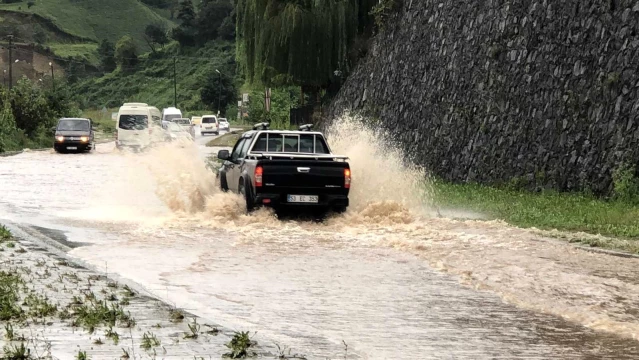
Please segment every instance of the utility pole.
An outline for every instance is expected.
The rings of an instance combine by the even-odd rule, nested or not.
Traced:
[[[220,112],[220,108],[221,90],[221,74],[219,70],[218,69],[214,70],[217,72],[219,76],[218,85],[218,98],[217,113],[219,117]]]
[[[177,92],[176,67],[176,58],[174,57],[174,78],[174,107],[177,108]]]
[[[52,83],[53,92],[55,93],[55,84],[54,71],[53,64],[54,63],[50,62],[49,63],[51,69]]]
[[[7,78],[6,80],[7,75],[7,71],[5,68],[3,71],[3,86],[6,87],[7,87]]]
[[[13,35],[9,35],[8,37],[9,45],[9,90],[10,92],[12,88],[12,66],[13,62],[12,57],[12,47]]]

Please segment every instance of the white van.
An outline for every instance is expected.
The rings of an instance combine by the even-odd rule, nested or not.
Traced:
[[[205,135],[207,133],[213,133],[217,135],[219,134],[219,123],[217,117],[214,115],[203,115],[202,118],[201,122],[200,131],[201,135]]]
[[[125,103],[119,109],[116,122],[116,147],[119,149],[126,147],[141,149],[148,147],[154,141],[156,136],[161,136],[159,129],[161,121],[161,114],[157,108],[149,106],[145,103]]]
[[[173,119],[182,118],[182,112],[178,109],[174,107],[169,107],[162,110],[162,118],[161,123],[162,127],[165,127],[167,123],[173,120]]]

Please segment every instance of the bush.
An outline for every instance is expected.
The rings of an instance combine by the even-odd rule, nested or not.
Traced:
[[[629,203],[638,204],[639,202],[639,180],[636,176],[636,170],[634,166],[624,163],[614,171],[612,175],[613,179],[613,196],[615,200],[617,200]]]
[[[68,116],[79,116],[79,111],[73,101],[66,85],[59,82],[55,93],[50,89],[44,89],[23,77],[10,92],[0,90],[0,152],[19,150],[26,148],[38,148],[52,146],[52,133],[50,128],[54,126],[57,118]]]
[[[380,30],[384,29],[390,15],[399,9],[401,0],[379,0],[381,1],[370,10],[370,15],[373,16],[376,27]]]

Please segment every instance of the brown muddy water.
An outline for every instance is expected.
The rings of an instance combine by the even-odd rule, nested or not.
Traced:
[[[157,297],[232,329],[258,331],[257,341],[286,345],[312,359],[355,357],[367,359],[539,359],[556,358],[579,359],[639,359],[639,260],[589,253],[528,231],[512,228],[498,221],[458,220],[433,217],[423,170],[403,167],[401,153],[383,146],[374,135],[345,120],[329,139],[334,152],[350,156],[353,173],[352,206],[346,214],[315,223],[296,220],[280,221],[266,209],[247,216],[238,197],[217,192],[211,172],[204,167],[203,156],[212,151],[201,146],[162,147],[143,154],[119,153],[109,144],[100,145],[96,154],[60,155],[49,152],[31,152],[0,159],[0,219],[65,231],[68,241],[83,244],[70,250],[71,255],[141,284]]]

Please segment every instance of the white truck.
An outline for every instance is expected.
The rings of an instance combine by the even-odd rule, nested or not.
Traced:
[[[182,112],[178,109],[174,107],[169,107],[162,110],[162,127],[166,129],[166,124],[174,119],[182,118]]]

